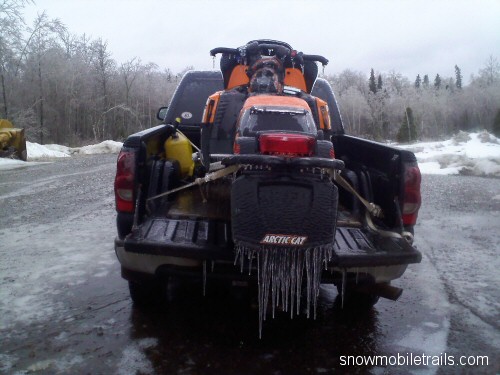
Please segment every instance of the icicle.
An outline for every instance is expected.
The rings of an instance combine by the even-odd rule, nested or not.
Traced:
[[[300,315],[300,307],[301,295],[302,285],[304,266],[304,253],[305,252],[301,251],[297,253],[298,259],[298,264],[297,281],[295,293],[296,301],[296,315]]]
[[[322,271],[332,257],[333,251],[331,246],[321,246],[313,248],[262,247],[258,249],[251,249],[242,245],[237,245],[235,255],[235,265],[240,262],[241,273],[245,267],[244,263],[248,261],[249,275],[251,274],[252,264],[255,256],[257,263],[258,293],[259,309],[259,337],[261,337],[263,323],[266,319],[269,301],[271,305],[271,312],[274,319],[277,307],[286,312],[290,311],[291,319],[295,314],[299,315],[302,290],[302,280],[306,278],[306,297],[307,303],[306,307],[307,317],[309,318],[312,310],[314,318],[316,318],[317,300],[319,295]],[[304,276],[304,268],[306,273]]]
[[[275,259],[276,251],[276,249],[272,249],[270,252],[270,261],[268,262],[270,271],[270,276],[271,296],[272,310],[272,314],[273,320],[275,316],[276,296],[276,285],[277,281],[276,268],[277,259]]]
[[[311,291],[311,286],[312,282],[311,278],[312,276],[310,270],[311,272],[311,258],[310,249],[305,250],[305,258],[306,274],[307,284],[306,288],[307,304],[307,310],[306,308],[307,314],[306,313],[308,319],[310,317],[310,313]]]
[[[290,312],[291,318],[293,318],[294,312],[294,300],[297,282],[297,253],[296,251],[292,253],[291,261],[290,274],[290,284],[288,290],[290,294]]]
[[[346,284],[346,271],[347,270],[343,269],[342,274],[342,284],[341,301],[342,302],[341,304],[342,310],[344,305],[344,300]]]
[[[238,260],[242,255],[241,256],[242,252],[242,248],[238,246],[236,246],[235,249],[235,254],[234,265],[236,266],[237,262],[238,264]]]
[[[249,261],[248,274],[250,277],[252,268],[252,263],[254,256],[255,251],[253,251],[249,253]]]
[[[206,288],[207,270],[207,263],[205,259],[203,262],[203,295],[205,298],[206,294]]]
[[[319,295],[319,291],[321,278],[321,272],[322,268],[321,266],[325,257],[325,253],[322,248],[315,248],[313,251],[313,276],[312,274],[313,285],[311,286],[312,290],[313,300],[313,318],[316,319],[317,299]]]

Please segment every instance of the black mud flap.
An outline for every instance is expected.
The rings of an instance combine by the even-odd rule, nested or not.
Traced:
[[[258,270],[259,333],[261,337],[263,322],[266,318],[269,302],[274,315],[275,306],[279,306],[293,316],[301,311],[300,302],[303,291],[302,280],[307,280],[304,289],[307,296],[306,306],[307,316],[316,315],[316,306],[322,271],[333,255],[338,203],[338,190],[327,174],[317,174],[286,170],[269,172],[269,170],[260,171],[252,170],[243,173],[233,182],[231,193],[231,217],[233,240],[235,244],[236,256],[235,262],[240,262],[241,269],[245,269],[245,262],[250,269],[253,261]]]
[[[268,245],[273,246],[311,248],[321,246],[332,246],[335,240],[335,230],[338,200],[338,190],[328,177],[316,175],[303,176],[299,173],[279,176],[266,172],[259,173],[243,174],[236,179],[232,186],[231,197],[231,218],[233,239],[236,245],[258,248]]]

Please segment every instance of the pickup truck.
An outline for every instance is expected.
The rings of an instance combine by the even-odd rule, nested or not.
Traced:
[[[269,309],[279,306],[292,315],[304,312],[314,315],[320,284],[329,283],[337,287],[342,303],[364,308],[375,304],[380,296],[396,300],[403,291],[389,283],[402,276],[409,263],[420,263],[421,253],[412,246],[413,232],[420,205],[420,174],[415,156],[411,152],[346,134],[332,88],[326,80],[317,77],[317,62],[328,63],[324,57],[299,53],[285,43],[269,40],[256,40],[236,49],[218,48],[211,51],[212,56],[222,52],[221,71],[189,71],[181,80],[168,106],[158,110],[161,125],[130,135],[126,140],[118,157],[115,184],[118,235],[115,240],[115,251],[121,265],[122,277],[128,281],[131,298],[137,306],[162,302],[166,296],[165,287],[171,276],[203,279],[203,286],[212,279],[227,279],[235,285],[258,285],[259,314],[261,329]]]

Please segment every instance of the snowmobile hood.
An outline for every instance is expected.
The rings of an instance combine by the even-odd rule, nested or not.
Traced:
[[[299,98],[293,97],[282,96],[272,95],[257,95],[249,98],[244,102],[243,110],[256,106],[264,106],[271,107],[269,106],[280,107],[294,107],[302,109],[310,112],[310,108],[305,100]]]

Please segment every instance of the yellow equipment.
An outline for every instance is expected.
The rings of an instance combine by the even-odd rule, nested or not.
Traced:
[[[176,132],[165,141],[165,150],[167,159],[174,159],[178,160],[180,167],[182,176],[193,176],[194,162],[192,158],[193,150],[190,142],[181,132]]]
[[[27,158],[26,141],[24,129],[18,128],[14,128],[11,122],[5,119],[0,119],[0,157],[4,157],[20,159],[26,162]]]

